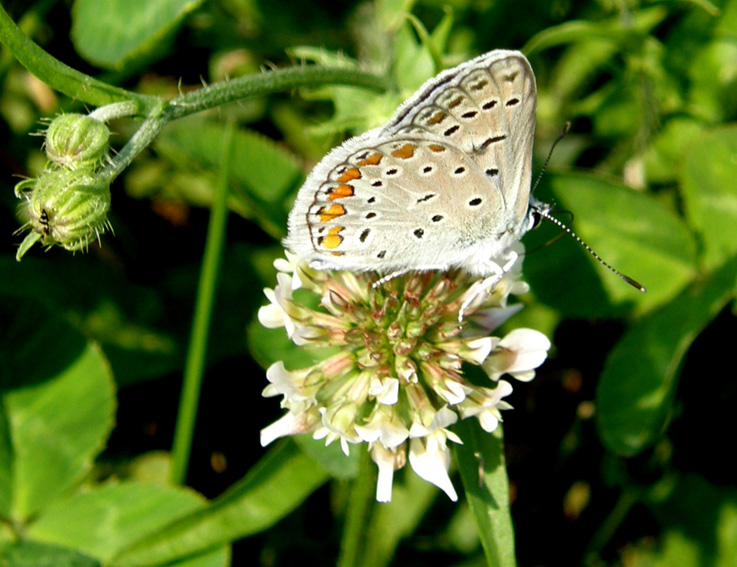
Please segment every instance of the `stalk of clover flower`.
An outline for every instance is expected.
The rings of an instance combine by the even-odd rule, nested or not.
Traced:
[[[337,347],[337,352],[308,368],[288,370],[282,362],[273,363],[267,371],[268,385],[262,394],[267,397],[280,395],[287,414],[261,431],[261,443],[265,446],[279,437],[309,433],[329,444],[338,440],[347,455],[351,445],[366,444],[378,468],[377,501],[390,501],[394,471],[404,467],[407,461],[417,475],[442,489],[454,501],[458,497],[449,476],[450,456],[448,442],[461,443],[461,439],[448,428],[460,419],[476,417],[485,431],[493,432],[502,418],[500,411],[512,407],[503,399],[513,391],[511,383],[500,378],[504,373],[524,381],[534,378],[534,371],[545,359],[551,343],[542,333],[529,329],[515,329],[502,339],[488,334],[520,309],[522,305],[507,306],[508,297],[526,292],[528,287],[521,279],[522,244],[517,244],[518,261],[507,271],[491,293],[477,291],[473,278],[462,272],[424,272],[399,277],[372,288],[373,275],[348,272],[314,271],[287,252],[287,260],[277,260],[277,287],[264,290],[270,304],[259,310],[259,321],[267,328],[284,328],[290,338],[299,348],[318,349]],[[474,385],[464,374],[463,363],[482,367],[490,378],[487,386]],[[300,288],[318,297],[317,307],[303,295],[292,293]],[[463,321],[458,320],[462,305],[465,310]]]

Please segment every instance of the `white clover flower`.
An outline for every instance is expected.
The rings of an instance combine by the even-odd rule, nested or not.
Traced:
[[[371,274],[316,272],[290,255],[276,262],[278,284],[274,290],[264,290],[271,304],[259,310],[259,320],[268,328],[284,327],[292,341],[301,348],[331,349],[334,354],[307,368],[289,370],[279,361],[267,369],[268,386],[264,390],[264,396],[281,395],[286,415],[262,431],[261,440],[263,446],[282,436],[308,433],[328,445],[338,440],[345,455],[352,445],[366,444],[378,471],[376,499],[381,502],[390,501],[394,472],[408,463],[418,476],[442,489],[453,501],[458,497],[449,475],[451,452],[447,441],[461,445],[461,439],[449,429],[460,419],[476,417],[484,430],[492,432],[501,420],[501,411],[511,407],[503,399],[513,391],[510,382],[498,379],[505,372],[521,380],[529,380],[546,356],[551,344],[540,332],[518,328],[502,339],[488,334],[520,309],[518,305],[507,306],[508,295],[525,290],[527,285],[520,281],[520,259],[492,285],[476,285],[468,275],[430,272],[397,277],[374,288]],[[464,363],[483,367],[492,379],[487,387],[473,383],[464,376]],[[292,292],[299,288],[318,294],[310,309],[297,301]]]

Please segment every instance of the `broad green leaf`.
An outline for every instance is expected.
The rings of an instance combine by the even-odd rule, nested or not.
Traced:
[[[636,565],[652,565],[656,567],[668,567],[675,565],[686,567],[733,567],[737,554],[737,492],[733,487],[715,485],[696,475],[689,474],[678,476],[674,489],[664,502],[652,501],[650,505],[656,517],[665,528],[662,545],[654,552],[644,554],[651,562],[636,563]]]
[[[564,233],[556,242],[546,245],[550,239],[560,235],[561,230],[543,219],[543,226],[526,237],[528,251],[524,267],[525,279],[530,282],[537,297],[567,315],[580,317],[621,315],[635,307],[645,310],[668,301],[695,275],[696,244],[690,232],[680,219],[660,203],[645,195],[591,176],[568,174],[554,176],[551,181],[557,210],[570,210],[576,219],[572,222],[562,214],[555,215],[571,227],[604,261],[644,285],[648,291],[642,294],[618,278],[588,254],[584,248]]]
[[[395,45],[394,74],[399,90],[408,96],[416,90],[428,79],[438,72],[428,47],[417,41],[415,33],[410,23],[406,22],[398,31],[395,38]]]
[[[329,478],[321,466],[300,452],[294,443],[285,442],[267,454],[247,476],[209,506],[185,517],[144,538],[123,551],[112,561],[112,565],[124,567],[154,566],[204,551],[266,529],[297,507],[301,502]]]
[[[645,152],[644,161],[648,183],[673,183],[681,173],[684,159],[688,154],[688,150],[693,140],[698,138],[704,131],[705,124],[694,119],[686,117],[675,117],[666,122],[662,128],[658,131]]]
[[[109,562],[116,554],[136,541],[173,521],[203,508],[205,500],[188,490],[151,484],[129,482],[100,488],[57,503],[45,510],[27,532],[28,537],[46,543],[77,549],[104,562]]]
[[[456,426],[459,436],[463,439],[463,444],[454,448],[468,502],[475,519],[488,564],[501,567],[512,567],[516,566],[514,532],[511,520],[509,486],[505,464],[503,436],[501,426],[493,434],[485,433],[475,420],[465,420]]]
[[[302,178],[302,171],[296,159],[269,139],[250,131],[236,131],[232,146],[233,157],[229,177],[233,185],[232,207],[240,214],[257,222],[265,230],[278,238],[284,235],[288,210],[285,206],[288,197],[298,186]],[[182,164],[196,165],[207,170],[215,171],[221,159],[220,154],[223,135],[223,125],[196,119],[178,121],[167,129],[157,144],[173,160]],[[191,199],[199,204],[209,204],[210,196]]]
[[[130,92],[97,80],[62,63],[47,53],[32,41],[19,29],[0,5],[0,41],[29,72],[50,87],[60,91],[73,99],[98,106],[132,100],[137,102],[139,111],[152,108],[159,102],[157,98]]]
[[[11,567],[102,567],[101,563],[77,551],[66,548],[26,541],[22,541],[6,550],[5,554],[0,554],[0,565]]]
[[[608,357],[597,391],[598,425],[604,444],[613,451],[629,455],[635,454],[656,440],[670,419],[682,359],[695,338],[733,296],[737,277],[737,256],[705,279],[694,284],[686,292],[658,310],[641,318],[623,337]]]
[[[689,93],[689,110],[691,114],[711,123],[719,123],[734,116],[737,105],[735,101],[734,92],[737,82],[734,73],[725,73],[724,69],[730,68],[737,55],[737,47],[732,40],[721,39],[707,44],[700,49],[692,59],[689,71],[690,86]]]
[[[697,139],[688,150],[682,175],[682,184],[687,216],[694,227],[699,231],[703,244],[703,260],[707,267],[712,268],[721,264],[737,251],[737,186],[735,182],[737,175],[737,126],[727,126],[715,130]]]
[[[122,385],[140,381],[174,371],[180,366],[182,357],[173,332],[157,328],[165,303],[154,288],[138,285],[126,279],[120,272],[90,256],[57,255],[43,258],[28,257],[19,263],[12,256],[0,257],[0,296],[6,294],[28,298],[48,306],[51,311],[63,313],[73,321],[76,327],[84,330],[84,334],[99,343],[114,372],[116,383]]]
[[[11,440],[9,461],[0,466],[0,479],[10,483],[0,487],[1,502],[11,504],[5,512],[17,521],[22,521],[54,500],[73,485],[90,466],[93,457],[101,449],[113,422],[115,404],[113,384],[106,361],[96,346],[89,344],[60,317],[42,307],[35,301],[4,297],[0,305],[1,319],[12,323],[1,328],[0,345],[0,409],[7,439]]]
[[[360,451],[366,450],[364,446],[360,445],[354,448],[347,457],[343,452],[338,441],[326,446],[324,440],[315,440],[309,435],[299,435],[294,438],[295,442],[305,454],[309,456],[317,462],[329,473],[331,477],[341,480],[348,480],[356,477],[359,471],[359,465]]]
[[[72,14],[72,39],[79,54],[92,63],[101,67],[118,70],[134,60],[150,57],[154,54],[162,54],[162,45],[186,16],[201,4],[203,0],[76,0]]]

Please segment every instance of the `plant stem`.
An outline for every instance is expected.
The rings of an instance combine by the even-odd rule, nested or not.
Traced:
[[[353,483],[353,489],[350,496],[341,544],[340,556],[337,565],[341,567],[358,567],[363,565],[364,550],[370,545],[370,535],[365,531],[369,522],[375,496],[375,474],[368,450],[362,450],[361,455],[359,474]]]
[[[173,444],[173,460],[171,478],[173,484],[184,484],[186,477],[204,368],[212,311],[219,273],[221,267],[228,213],[227,202],[229,183],[229,174],[234,127],[231,122],[225,130],[222,143],[222,162],[206,240],[206,245],[197,296],[192,330],[185,368],[183,385]]]
[[[383,92],[389,88],[388,80],[374,74],[354,69],[321,67],[317,66],[301,66],[251,74],[227,81],[213,84],[185,94],[172,100],[166,112],[168,120],[172,120],[221,105],[252,97],[291,90],[302,87],[310,87],[331,84],[340,84],[366,88]]]

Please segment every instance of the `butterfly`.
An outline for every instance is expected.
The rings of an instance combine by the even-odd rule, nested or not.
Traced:
[[[531,166],[537,96],[535,78],[527,58],[519,51],[494,50],[443,72],[428,81],[402,105],[384,125],[348,140],[328,153],[314,168],[298,192],[289,220],[285,246],[318,270],[376,271],[384,275],[380,282],[408,272],[460,268],[477,277],[501,276],[517,258],[511,247],[551,209],[530,196]]]

